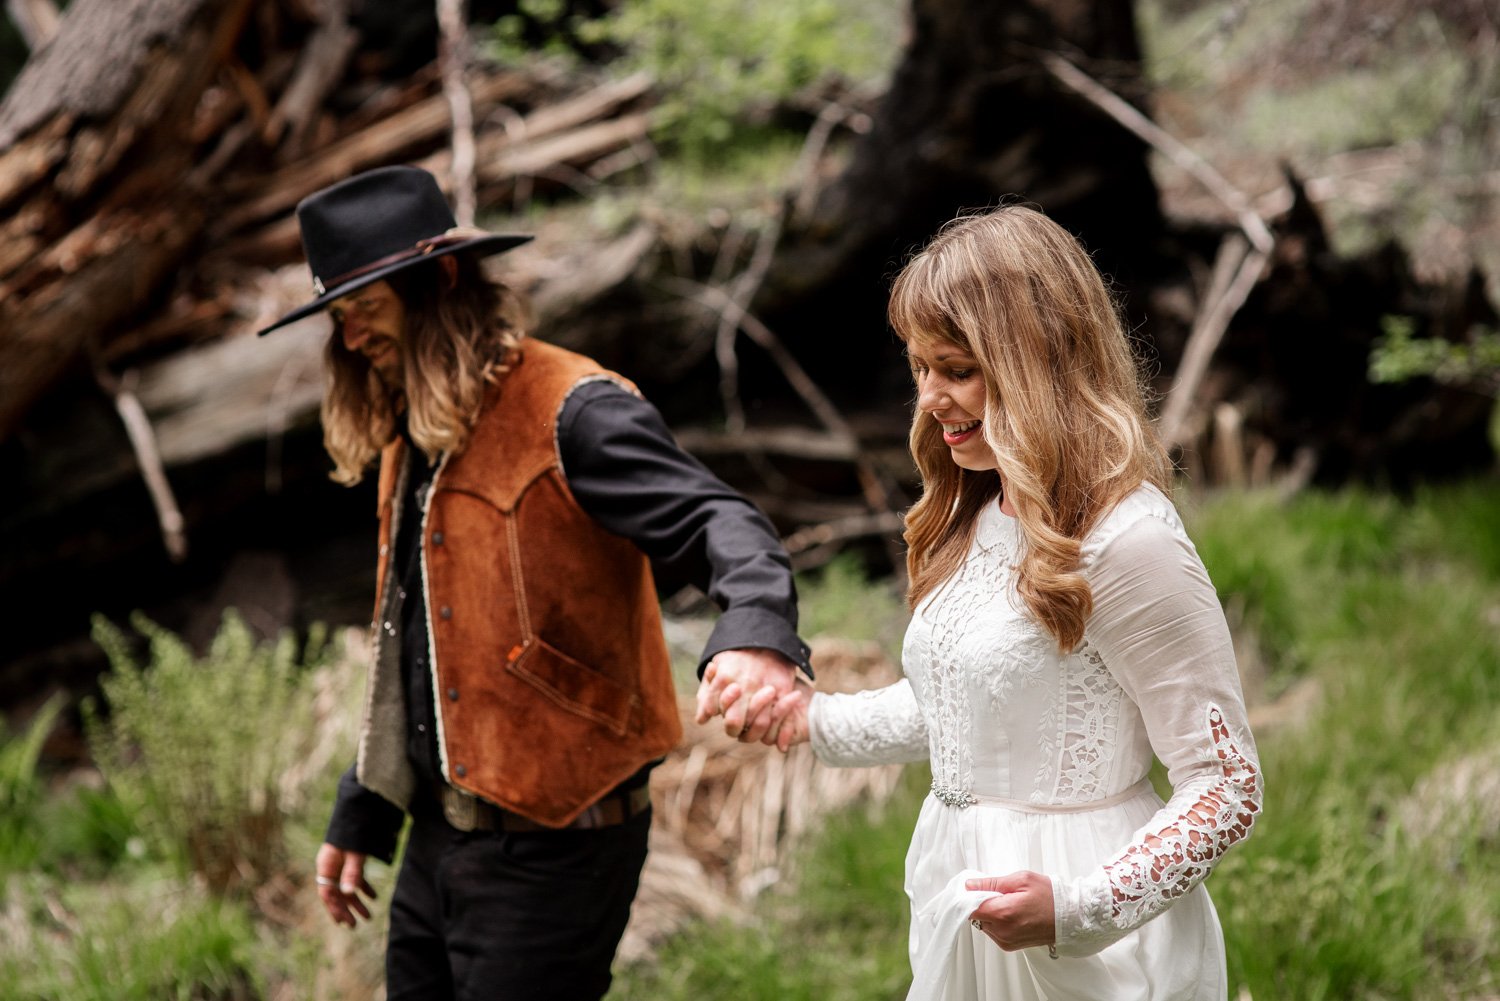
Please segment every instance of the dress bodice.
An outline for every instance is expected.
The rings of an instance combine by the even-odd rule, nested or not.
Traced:
[[[976,797],[1061,806],[1092,802],[1125,792],[1147,775],[1152,753],[1139,712],[1087,639],[1067,654],[1028,613],[1016,588],[1014,567],[1019,555],[1017,522],[990,504],[980,515],[967,558],[958,572],[917,606],[906,635],[902,663],[926,725],[935,796],[953,806]]]

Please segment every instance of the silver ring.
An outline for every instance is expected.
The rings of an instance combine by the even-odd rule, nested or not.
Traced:
[[[337,886],[337,880],[333,878],[320,875],[316,875],[315,880],[316,884],[320,886]]]

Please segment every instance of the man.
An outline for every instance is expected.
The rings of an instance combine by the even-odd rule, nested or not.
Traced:
[[[770,741],[792,705],[795,668],[807,669],[807,647],[796,637],[795,595],[787,559],[765,517],[676,447],[658,414],[625,379],[580,356],[529,338],[517,294],[485,278],[478,261],[530,239],[458,228],[432,175],[406,166],[363,173],[303,200],[297,215],[317,297],[260,333],[325,308],[334,320],[322,417],[335,480],[352,485],[379,458],[376,642],[356,765],[344,776],[316,869],[320,895],[333,921],[352,927],[368,915],[365,858],[392,859],[405,813],[413,821],[392,901],[386,970],[388,998],[599,998],[609,989],[610,965],[638,884],[649,828],[648,771],[681,737],[659,612],[656,581],[695,582],[724,609],[700,662],[699,722],[723,710],[728,733]]]

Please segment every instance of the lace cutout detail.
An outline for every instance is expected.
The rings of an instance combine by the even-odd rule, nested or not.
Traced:
[[[919,695],[931,740],[932,792],[937,799],[951,806],[967,806],[977,802],[972,791],[972,716],[969,694],[971,666],[963,660],[962,642],[984,612],[984,606],[1006,592],[1012,549],[990,519],[1004,517],[993,511],[980,524],[974,546],[961,568],[918,611],[929,625],[928,649],[923,651],[924,673],[913,681],[920,684]]]
[[[1043,767],[1056,761],[1058,770],[1055,787],[1056,798],[1061,801],[1088,802],[1105,797],[1110,763],[1118,744],[1119,715],[1123,693],[1097,650],[1085,641],[1067,662],[1063,677],[1063,711],[1060,753],[1048,756]],[[1038,793],[1047,786],[1039,783]]]
[[[1258,769],[1233,738],[1219,706],[1210,703],[1206,714],[1213,755],[1221,772],[1198,791],[1172,824],[1146,836],[1105,867],[1112,893],[1111,922],[1124,929],[1135,928],[1199,885],[1230,846],[1247,837],[1261,806],[1261,787]],[[1188,797],[1174,795],[1173,804]]]

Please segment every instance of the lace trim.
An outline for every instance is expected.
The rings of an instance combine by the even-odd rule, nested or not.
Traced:
[[[1010,564],[1010,547],[1003,533],[985,532],[986,545],[971,553],[957,573],[926,603],[921,613],[930,626],[929,650],[922,651],[921,661],[929,667],[922,681],[921,701],[931,737],[933,788],[956,802],[972,790],[972,715],[969,696],[971,667],[962,659],[960,647],[971,627],[979,621],[983,605],[1003,593]]]
[[[1207,722],[1212,742],[1211,759],[1218,762],[1221,776],[1204,778],[1180,791],[1160,813],[1172,813],[1172,803],[1186,802],[1173,823],[1129,847],[1119,858],[1088,875],[1071,880],[1053,879],[1059,954],[1076,958],[1094,954],[1152,918],[1201,883],[1229,847],[1247,836],[1260,809],[1262,791],[1257,766],[1233,738],[1219,706],[1207,706]]]
[[[1242,750],[1231,734],[1220,707],[1211,703],[1207,709],[1207,724],[1211,736],[1212,754],[1222,771],[1170,825],[1132,845],[1119,859],[1105,867],[1112,891],[1111,915],[1117,925],[1127,929],[1137,927],[1190,891],[1206,877],[1228,848],[1247,837],[1261,808],[1261,784],[1257,766]]]

